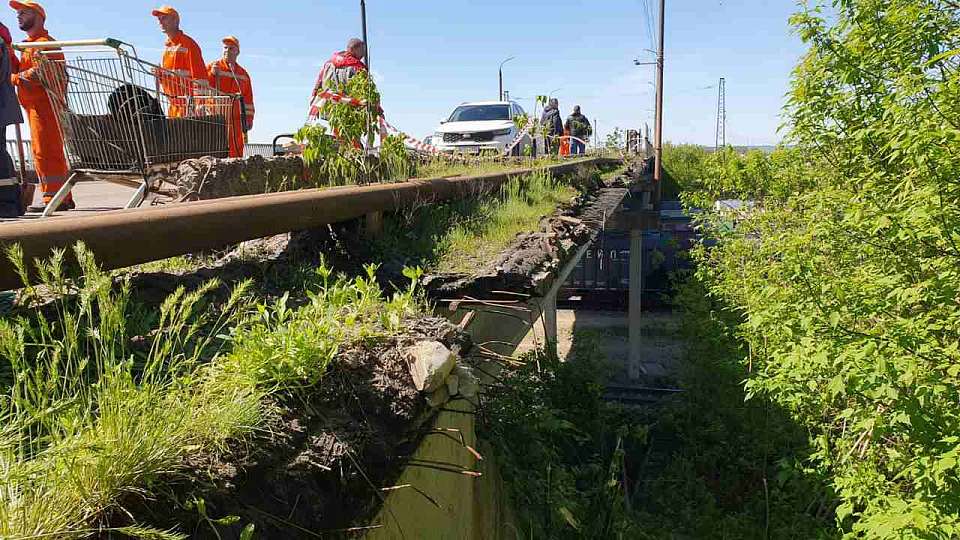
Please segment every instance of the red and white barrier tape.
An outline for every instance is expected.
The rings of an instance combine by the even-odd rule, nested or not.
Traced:
[[[320,110],[325,101],[330,101],[340,103],[356,107],[361,107],[366,106],[366,101],[351,97],[351,96],[340,94],[324,90],[315,96],[312,102],[308,116],[308,120],[315,120],[319,118]]]
[[[404,142],[409,144],[416,150],[455,160],[463,160],[462,156],[447,154],[436,147],[419,140],[399,130],[387,122],[381,115],[378,120],[382,131],[394,133],[402,137]],[[366,102],[349,96],[324,90],[317,94],[312,103],[308,116],[308,120],[315,120],[319,118],[319,111],[324,101],[331,101],[355,107],[361,107],[366,106]],[[529,132],[533,126],[532,122],[517,135],[510,145],[505,148],[501,157],[507,157]]]
[[[525,129],[521,130],[509,146],[505,148],[502,154],[503,157],[507,157],[528,133],[534,125],[530,122]]]
[[[437,155],[443,155],[443,153],[436,147],[419,140],[399,130],[387,122],[382,115],[379,120],[382,130],[394,133],[402,137],[404,142],[407,142],[417,150]]]

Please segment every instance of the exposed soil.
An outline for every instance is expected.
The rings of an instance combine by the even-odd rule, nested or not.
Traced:
[[[226,456],[194,456],[185,463],[188,474],[169,479],[168,490],[155,499],[130,501],[127,507],[136,520],[156,526],[175,528],[193,538],[238,538],[244,526],[254,522],[258,538],[342,537],[348,528],[373,516],[380,505],[380,488],[392,486],[391,480],[401,472],[405,457],[413,453],[433,412],[422,395],[416,391],[401,350],[422,339],[438,339],[450,347],[467,346],[458,330],[441,319],[429,318],[409,323],[410,333],[394,340],[364,346],[341,353],[319,387],[276,403],[277,412],[262,435],[237,447]],[[239,516],[239,522],[229,525],[215,525],[200,519],[198,512],[181,504],[193,498],[203,499],[210,519]]]
[[[506,291],[541,297],[564,265],[580,247],[589,242],[601,229],[607,217],[613,214],[620,205],[629,190],[622,187],[603,187],[589,192],[582,196],[573,204],[542,220],[538,231],[519,235],[514,242],[482,270],[474,275],[450,274],[431,276],[424,283],[431,296],[442,298],[454,298],[471,297],[479,299],[489,299],[497,296],[495,291]]]

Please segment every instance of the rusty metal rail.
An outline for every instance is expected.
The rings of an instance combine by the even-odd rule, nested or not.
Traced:
[[[17,222],[0,225],[0,246],[20,245],[27,261],[49,257],[56,249],[66,249],[82,241],[95,255],[99,264],[106,269],[116,269],[221,247],[249,240],[351,220],[374,212],[398,210],[416,204],[427,204],[469,197],[496,188],[511,179],[533,173],[534,169],[519,169],[507,172],[468,177],[415,180],[397,183],[322,189],[238,197],[149,208],[114,211],[88,216]],[[555,176],[572,173],[579,167],[614,163],[618,160],[591,158],[548,167],[546,171]],[[14,289],[24,285],[7,257],[0,257],[0,290]]]

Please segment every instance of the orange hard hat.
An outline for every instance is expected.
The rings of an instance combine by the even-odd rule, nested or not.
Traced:
[[[235,36],[230,35],[223,38],[221,42],[225,45],[231,46],[239,48],[240,44],[239,39]]]
[[[156,17],[167,15],[176,15],[179,19],[179,14],[177,10],[171,6],[165,5],[152,11],[152,15]]]
[[[46,19],[45,11],[42,5],[33,0],[24,0],[20,1],[16,0],[11,0],[9,3],[10,7],[18,11],[24,9],[29,9],[36,12],[44,19]]]

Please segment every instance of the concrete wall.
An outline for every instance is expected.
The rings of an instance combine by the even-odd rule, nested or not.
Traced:
[[[365,539],[392,540],[400,538],[434,540],[514,540],[525,536],[518,530],[510,497],[490,448],[477,440],[474,407],[464,400],[448,403],[435,421],[434,428],[440,430],[454,429],[462,433],[466,444],[478,450],[484,460],[478,460],[461,444],[458,433],[428,436],[415,454],[413,464],[405,469],[396,485],[413,485],[437,502],[439,507],[411,487],[388,492],[385,505],[371,526],[381,526],[366,534]],[[489,343],[488,347],[500,354],[511,355],[541,315],[538,299],[525,306],[531,309],[525,320],[513,314],[485,311],[476,313],[467,329],[475,343]],[[462,469],[479,472],[483,475],[478,478],[454,472],[445,472],[420,464],[428,464],[454,471]],[[455,321],[460,321],[467,312],[463,310],[450,316]],[[489,372],[497,370],[496,364],[483,368]]]

